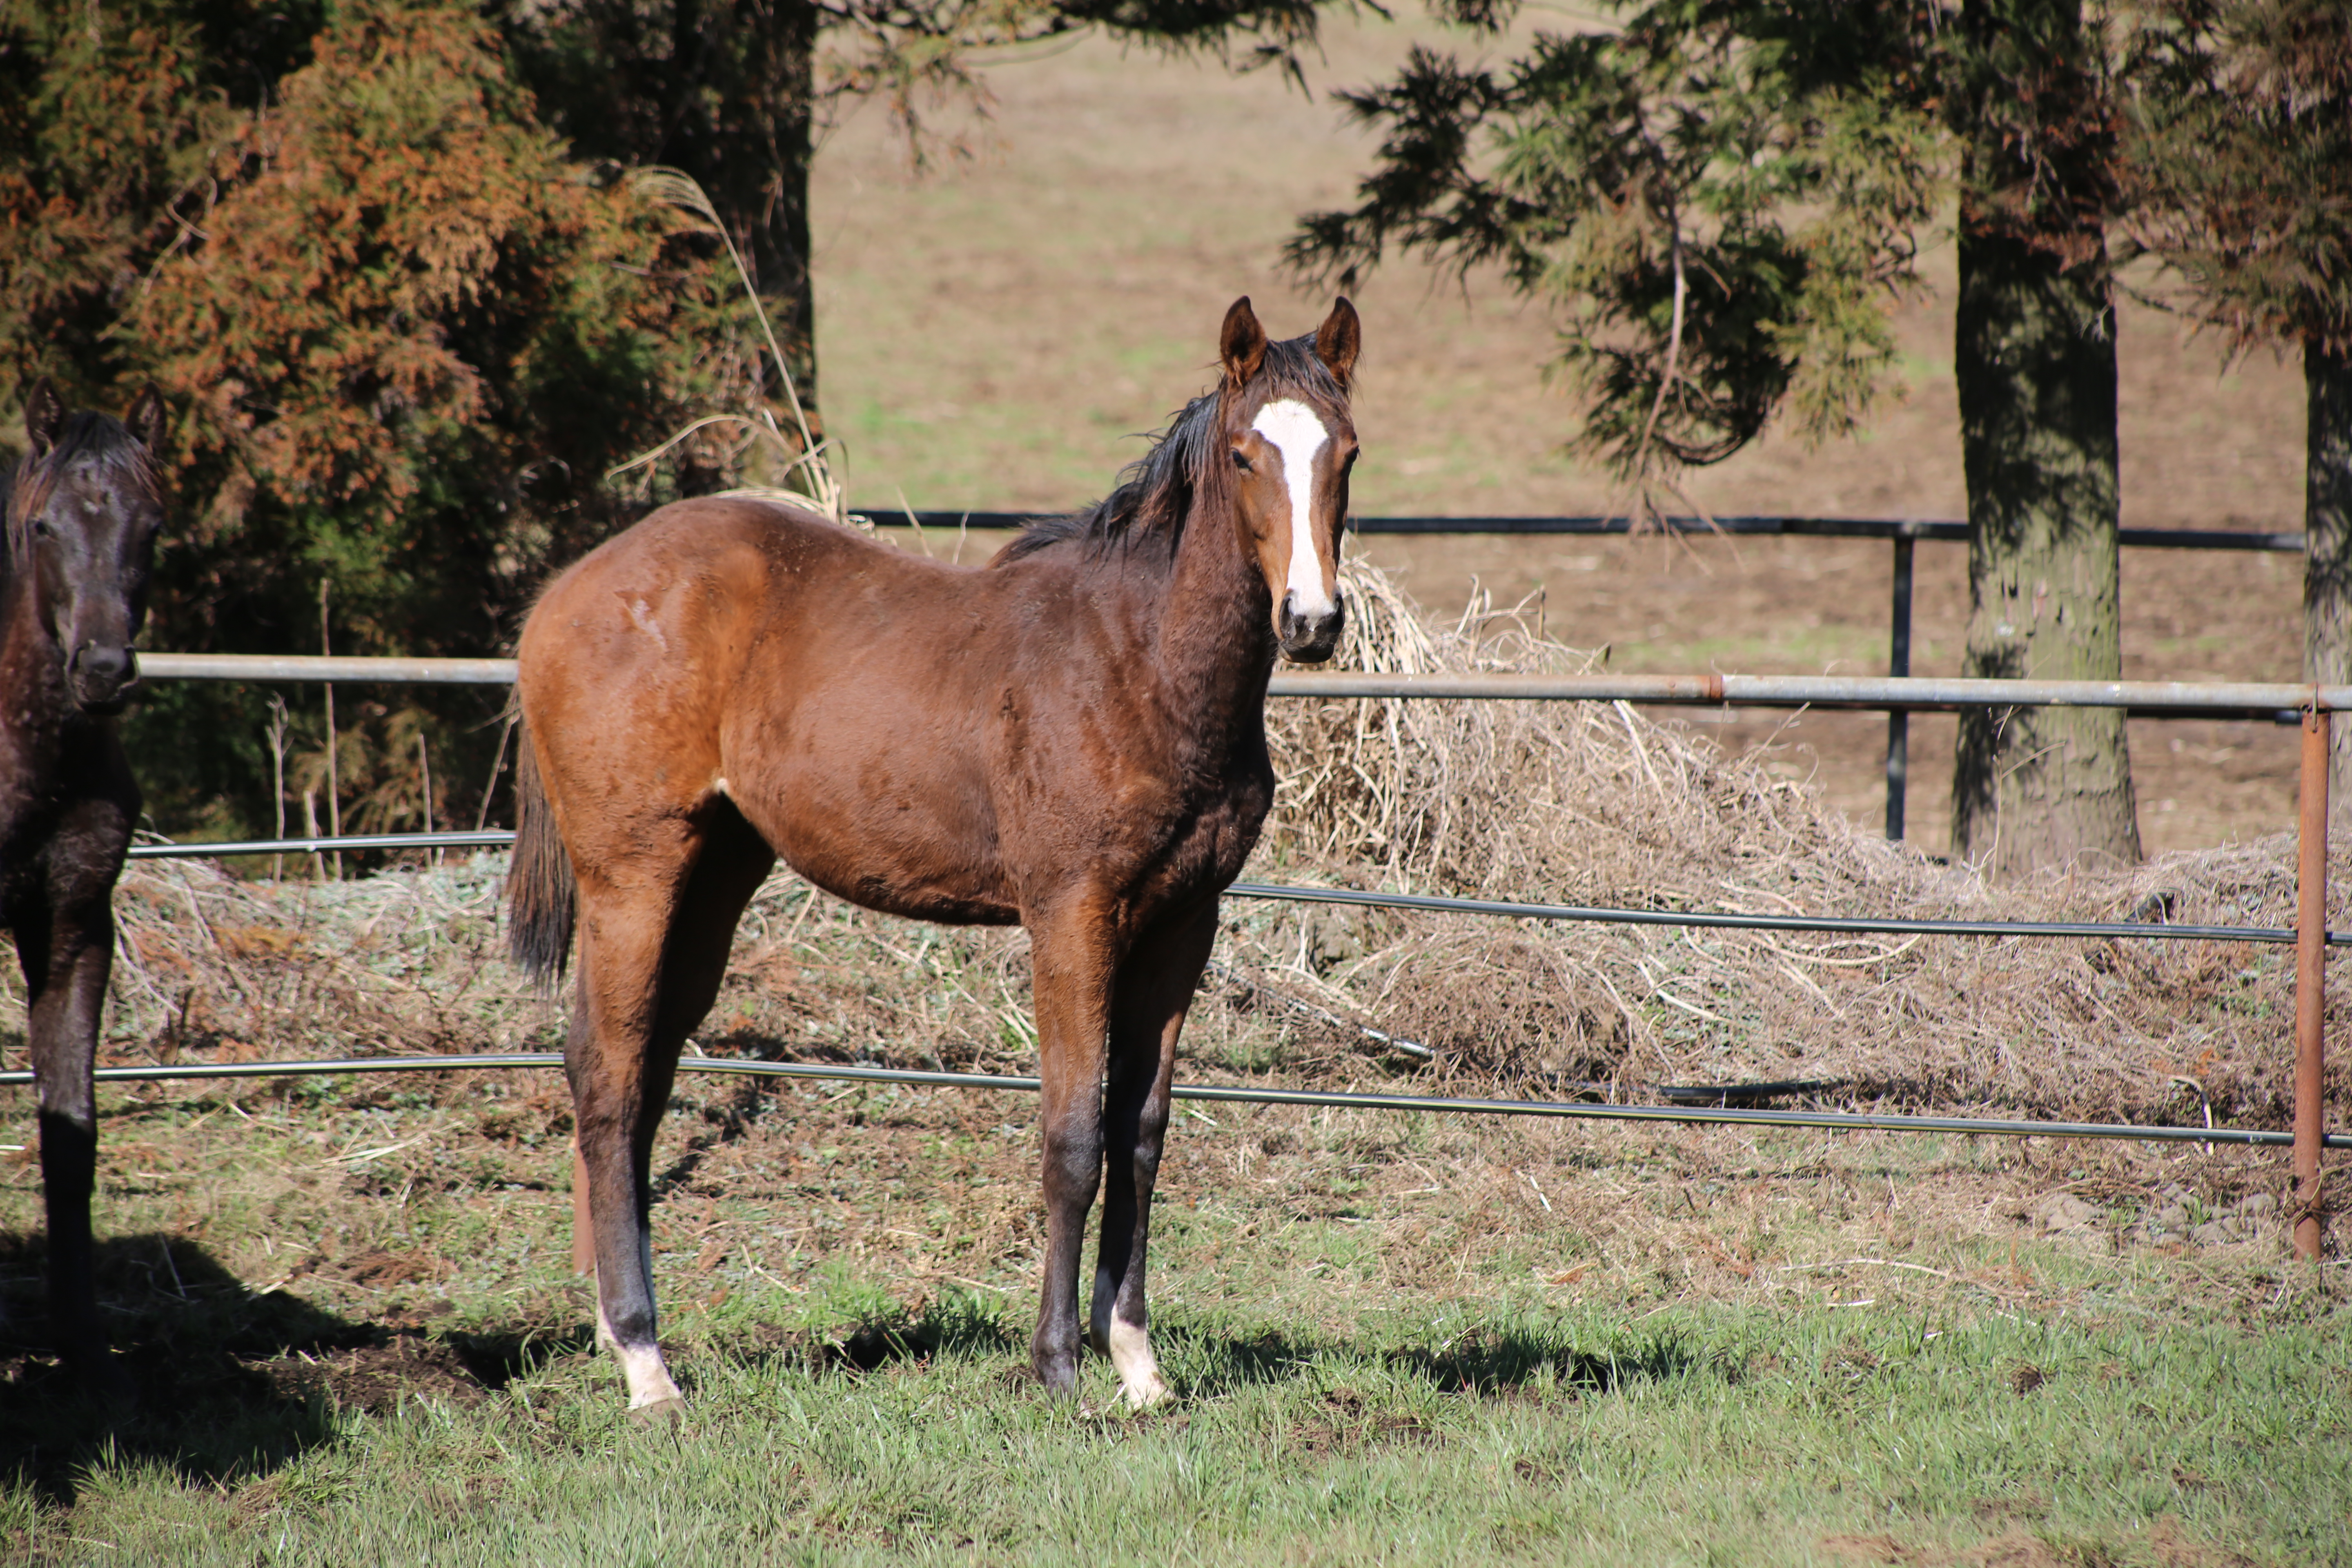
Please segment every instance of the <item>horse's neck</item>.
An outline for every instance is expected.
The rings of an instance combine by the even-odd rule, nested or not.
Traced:
[[[0,690],[12,694],[0,723],[17,732],[19,744],[59,732],[73,710],[65,692],[62,658],[41,613],[36,574],[12,572],[0,561]]]
[[[1264,697],[1276,656],[1269,624],[1271,607],[1262,576],[1242,550],[1233,520],[1221,507],[1195,506],[1178,543],[1160,609],[1158,674],[1172,710],[1186,714],[1192,734],[1205,750],[1225,752],[1262,744]]]

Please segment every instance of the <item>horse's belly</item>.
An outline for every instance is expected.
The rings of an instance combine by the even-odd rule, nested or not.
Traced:
[[[906,773],[835,751],[828,766],[788,767],[749,792],[730,784],[739,808],[793,869],[819,887],[860,905],[887,913],[950,923],[1015,923],[1020,912],[1003,877],[984,799],[961,787],[955,769],[921,776]]]

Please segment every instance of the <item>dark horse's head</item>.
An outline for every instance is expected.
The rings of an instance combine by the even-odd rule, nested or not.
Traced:
[[[165,406],[152,387],[137,396],[123,422],[91,412],[69,414],[46,377],[35,384],[26,405],[30,453],[14,473],[5,490],[5,578],[30,596],[17,610],[38,616],[40,630],[59,652],[67,690],[81,710],[100,715],[120,711],[137,674],[132,645],[142,626],[153,550],[164,510],[159,454],[165,426]]]
[[[1219,398],[1223,437],[1234,481],[1244,550],[1254,554],[1273,599],[1273,629],[1286,656],[1298,662],[1321,663],[1336,652],[1344,622],[1344,607],[1337,584],[1340,537],[1349,507],[1349,475],[1359,448],[1348,405],[1361,332],[1357,313],[1348,299],[1340,297],[1312,339],[1270,343],[1246,297],[1236,300],[1226,315],[1220,342],[1224,377]]]

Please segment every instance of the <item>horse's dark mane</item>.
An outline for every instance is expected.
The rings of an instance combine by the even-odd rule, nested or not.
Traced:
[[[1090,554],[1102,554],[1115,546],[1150,545],[1171,555],[1198,493],[1222,477],[1219,394],[1212,392],[1191,400],[1142,458],[1124,469],[1115,489],[1098,503],[1069,514],[1033,520],[995,558],[996,565],[1020,560],[1067,541],[1080,542]],[[1327,405],[1343,402],[1346,393],[1315,353],[1313,333],[1268,344],[1261,366],[1244,395],[1264,391],[1267,402],[1288,396]]]
[[[26,557],[31,516],[40,509],[58,478],[74,464],[86,461],[97,465],[105,481],[137,487],[160,504],[163,491],[163,474],[152,455],[119,419],[100,413],[83,411],[68,416],[54,444],[47,452],[22,459],[11,473],[0,474],[0,505],[5,508],[5,527],[0,529],[0,584],[10,578],[14,563]]]

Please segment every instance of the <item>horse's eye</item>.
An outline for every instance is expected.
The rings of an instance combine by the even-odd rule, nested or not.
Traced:
[[[1254,471],[1253,467],[1245,453],[1239,449],[1234,449],[1232,454],[1235,467],[1244,472]]]
[[[45,516],[34,521],[32,531],[35,536],[40,538],[54,537],[55,529]]]

